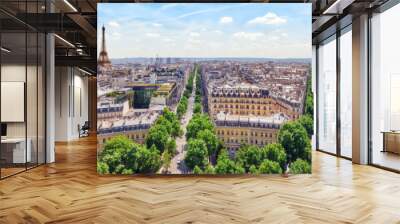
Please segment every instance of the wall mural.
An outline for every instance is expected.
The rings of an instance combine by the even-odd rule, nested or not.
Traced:
[[[99,3],[98,10],[98,112],[98,156],[97,169],[100,174],[252,174],[294,174],[311,173],[311,138],[313,134],[313,97],[311,89],[311,4],[297,4],[282,3],[218,4]]]

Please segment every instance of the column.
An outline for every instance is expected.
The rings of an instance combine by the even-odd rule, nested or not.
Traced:
[[[368,164],[368,15],[365,14],[353,19],[352,30],[352,66],[352,96],[353,94],[352,105],[353,109],[352,114],[352,159],[354,163],[361,164]]]

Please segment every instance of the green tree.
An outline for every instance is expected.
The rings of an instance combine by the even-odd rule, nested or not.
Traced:
[[[166,119],[172,123],[173,121],[177,120],[177,118],[175,114],[176,113],[174,113],[167,107],[166,106],[163,110],[163,115]]]
[[[177,107],[177,115],[180,120],[183,116],[185,112],[185,109],[183,104],[179,103]]]
[[[160,116],[159,116],[155,123],[154,122],[153,126],[159,127],[163,126],[161,127],[165,128],[169,136],[172,132],[172,123],[168,120],[162,115]]]
[[[139,173],[153,173],[157,172],[160,168],[162,164],[160,163],[162,162],[160,156],[159,151],[155,148],[154,144],[149,150],[145,147],[139,147],[136,153],[137,163],[138,164],[137,171]]]
[[[109,168],[107,164],[103,162],[97,162],[97,172],[100,174],[109,174]]]
[[[211,161],[211,157],[214,157],[216,154],[219,147],[219,142],[220,142],[217,136],[213,132],[208,129],[204,129],[206,130],[200,130],[197,134],[197,139],[201,139],[202,140],[206,143],[208,154],[210,158],[210,162]]]
[[[314,102],[312,90],[312,80],[311,76],[308,76],[307,82],[306,97],[305,106],[304,110],[305,114],[310,116],[313,117],[314,115]],[[311,71],[310,72],[311,74]]]
[[[177,107],[177,118],[180,119],[181,119],[184,114],[186,113],[188,106],[188,97],[190,96],[186,96],[186,94],[183,95]]]
[[[281,174],[282,172],[282,168],[281,168],[279,163],[277,162],[266,159],[261,164],[258,170],[259,173],[264,174]]]
[[[128,150],[132,148],[133,148],[134,143],[128,138],[127,137],[122,135],[118,135],[105,142],[102,152],[100,155],[100,160],[103,156],[108,155],[114,153],[114,151],[119,150]]]
[[[230,159],[228,154],[226,150],[222,150],[220,153],[220,155],[218,157],[217,163],[215,167],[215,173],[218,174],[241,174],[245,173],[245,169],[239,164],[237,164],[232,160]]]
[[[185,90],[183,95],[185,96],[183,97],[189,98],[190,97],[190,93],[187,89]]]
[[[167,127],[158,125],[154,125],[154,126],[150,128],[147,136],[145,140],[145,145],[146,143],[147,148],[151,148],[154,145],[160,152],[161,154],[166,148],[166,146],[169,140],[169,135],[167,129]]]
[[[165,107],[163,111],[163,115],[158,118],[156,122],[156,125],[164,125],[166,126],[169,133],[172,137],[176,137],[181,135],[182,133],[182,129],[181,131],[179,120],[176,114],[168,109],[168,107]]]
[[[193,174],[202,174],[203,173],[202,169],[198,166],[196,165],[193,170]]]
[[[196,165],[201,168],[204,168],[208,163],[208,154],[206,145],[203,140],[197,139],[190,139],[188,143],[187,154],[186,152],[185,158],[184,160],[186,165],[191,169],[193,169]]]
[[[131,140],[124,136],[116,136],[106,142],[102,151],[99,156],[99,162],[101,166],[101,172],[106,173],[113,173],[119,173],[122,171],[121,168],[116,169],[121,166],[122,164],[124,168],[135,170],[137,166],[136,154],[136,150],[142,146],[135,143]],[[104,168],[108,167],[107,170]]]
[[[197,114],[195,113],[201,113],[202,111],[202,107],[200,103],[195,103],[193,111],[193,113]]]
[[[258,168],[264,158],[261,150],[258,146],[254,145],[242,145],[236,153],[236,162],[242,165],[244,169],[245,169],[248,173],[251,166],[254,165]]]
[[[278,162],[283,171],[284,170],[286,169],[286,165],[287,157],[284,149],[282,145],[278,143],[273,143],[267,145],[262,148],[262,156],[263,160],[267,159],[273,161]]]
[[[201,103],[201,96],[200,95],[196,95],[195,98],[195,103]]]
[[[313,134],[313,120],[311,116],[309,115],[305,115],[301,116],[298,120],[298,121],[306,130],[309,138],[311,139],[311,138]]]
[[[179,120],[174,120],[172,124],[172,126],[171,133],[172,137],[176,138],[177,137],[182,136],[183,132],[183,130],[182,130],[180,125]]]
[[[304,159],[311,162],[311,145],[310,140],[308,137],[306,129],[297,121],[291,121],[284,124],[281,128],[278,133],[278,142],[284,147],[287,157],[287,162],[289,163],[296,160],[298,158]]]
[[[213,166],[209,164],[208,164],[206,168],[205,168],[203,173],[206,174],[215,174],[215,171]]]
[[[207,115],[199,114],[195,114],[187,126],[187,130],[186,137],[188,140],[197,136],[197,134],[200,130],[204,130],[207,129],[213,132],[214,132],[214,126],[212,122]]]
[[[169,139],[169,141],[167,143],[166,147],[166,151],[168,151],[171,155],[175,155],[177,151],[176,150],[176,140],[174,139]]]
[[[126,137],[122,136],[119,136],[112,138],[105,143],[105,148],[100,154],[97,168],[99,173],[104,174],[110,173],[117,174],[149,173],[153,173],[157,172],[161,165],[159,152],[154,145],[151,149],[147,149],[144,145],[142,145],[135,143],[131,140]]]
[[[311,173],[311,167],[310,162],[304,161],[306,160],[298,159],[297,160],[290,164],[289,172],[293,174],[307,174]]]
[[[307,95],[306,97],[305,108],[305,114],[310,115],[308,116],[313,116],[314,112],[314,105],[312,93],[311,95]]]
[[[252,174],[259,174],[259,172],[256,166],[255,165],[251,165],[249,169],[249,172]]]
[[[131,169],[126,169],[122,170],[121,174],[126,175],[130,175],[134,173],[135,172]]]
[[[162,165],[164,169],[164,172],[168,173],[168,169],[169,169],[172,158],[171,154],[167,151],[164,151],[161,157],[162,159]]]

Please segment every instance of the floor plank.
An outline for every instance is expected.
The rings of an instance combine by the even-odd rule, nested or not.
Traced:
[[[94,138],[85,139],[67,144],[57,144],[56,163],[40,167],[0,181],[0,223],[400,223],[400,175],[368,166],[354,165],[349,161],[318,152],[313,152],[313,174],[293,176],[286,178],[278,176],[206,177],[152,177],[98,176],[96,172],[96,142]]]

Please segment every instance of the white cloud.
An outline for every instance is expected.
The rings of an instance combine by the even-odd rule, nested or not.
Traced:
[[[266,36],[262,33],[258,32],[238,32],[233,34],[233,36],[236,38],[245,39],[253,41],[258,39],[258,38]]]
[[[161,7],[160,9],[161,11],[165,10],[179,6],[185,5],[182,3],[169,3],[171,4],[166,4]]]
[[[119,40],[120,39],[122,35],[121,34],[117,32],[115,32],[111,33],[111,35],[112,39],[117,40]]]
[[[272,25],[276,25],[286,23],[287,21],[285,18],[281,17],[280,18],[277,14],[270,12],[269,11],[266,15],[259,17],[257,17],[249,21],[248,20],[248,24],[257,24]]]
[[[152,26],[157,27],[159,27],[164,26],[162,24],[158,23],[152,23]]]
[[[166,42],[173,42],[174,40],[170,38],[164,38],[163,41]]]
[[[223,33],[223,32],[219,30],[217,30],[213,31],[213,32],[218,35],[222,35]]]
[[[158,33],[146,33],[146,36],[149,37],[158,37],[161,35]]]
[[[233,18],[232,17],[224,16],[225,17],[221,17],[219,21],[219,23],[224,24],[228,24],[233,22]]]
[[[190,31],[189,36],[194,37],[198,37],[201,35],[199,33],[195,32],[191,32]]]
[[[117,22],[115,21],[112,21],[108,22],[108,25],[112,27],[118,27],[121,25]]]
[[[201,43],[201,41],[197,39],[195,39],[189,38],[188,41],[188,43],[196,45]]]

